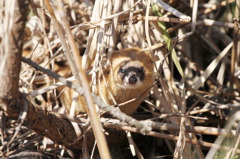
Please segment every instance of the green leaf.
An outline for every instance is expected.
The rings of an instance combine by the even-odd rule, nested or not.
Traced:
[[[165,42],[168,50],[170,51],[171,57],[178,71],[182,77],[183,78],[185,78],[182,68],[177,57],[175,49],[170,36],[167,30],[167,28],[164,22],[158,22],[158,25],[160,29],[160,31],[163,37],[163,39]],[[153,12],[154,15],[157,16],[162,17],[162,15],[158,6],[157,5],[152,3],[151,5]]]

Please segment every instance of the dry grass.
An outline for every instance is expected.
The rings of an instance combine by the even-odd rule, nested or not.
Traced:
[[[234,157],[239,157],[238,140],[238,119],[234,118],[235,124],[231,123],[225,130],[224,127],[230,117],[230,112],[239,109],[239,83],[240,40],[239,26],[240,8],[237,0],[220,1],[186,0],[176,0],[170,1],[173,8],[167,5],[160,0],[144,1],[116,1],[112,0],[80,1],[75,0],[55,1],[49,4],[48,0],[38,0],[30,2],[29,13],[24,37],[23,56],[28,59],[23,59],[19,83],[21,92],[29,94],[28,98],[33,104],[43,108],[47,112],[56,112],[60,114],[65,114],[67,119],[71,121],[76,135],[80,138],[92,128],[102,158],[108,158],[108,151],[109,147],[114,158],[134,158],[133,154],[139,158],[181,158],[185,159],[200,158],[205,158],[211,147],[216,154],[215,158]],[[102,71],[108,63],[107,59],[115,49],[137,47],[150,52],[155,65],[156,82],[152,87],[148,98],[142,104],[132,118],[120,115],[114,115],[115,108],[105,108],[105,104],[90,92],[95,92],[95,86],[98,80],[96,72]],[[1,111],[1,137],[0,156],[10,158],[28,155],[38,157],[49,158],[88,157],[88,151],[93,152],[97,150],[96,145],[89,150],[85,150],[87,141],[78,147],[83,151],[69,149],[62,145],[54,143],[49,139],[29,129],[28,124],[24,122],[24,115],[20,116],[19,121],[10,119]],[[13,9],[12,4],[0,0],[1,15],[0,46],[0,70],[4,70],[6,54],[5,48],[9,47],[6,33],[11,27],[11,13]],[[76,98],[68,92],[63,95],[71,103],[67,106],[62,101],[61,91],[67,91],[66,84],[81,94],[84,89],[88,105],[91,124],[83,117],[87,114],[74,114],[78,106]],[[107,145],[102,127],[106,129],[105,134],[113,132],[127,137],[117,146]],[[216,148],[222,151],[217,151],[215,146],[220,143],[213,144],[222,131],[232,142]],[[100,118],[93,103],[97,103],[101,109],[107,111],[118,119]],[[89,88],[89,83],[86,79],[85,72],[92,74],[92,80]],[[30,59],[45,69],[34,67]],[[49,71],[57,73],[65,78],[60,79]],[[116,147],[121,147],[121,153],[116,153]],[[71,85],[65,80],[76,81]],[[87,131],[82,132],[83,125]]]

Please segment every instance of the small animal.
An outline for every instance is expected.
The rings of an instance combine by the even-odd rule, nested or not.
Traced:
[[[120,104],[135,98],[137,99],[127,104],[122,105],[119,107],[121,111],[129,115],[135,112],[138,107],[141,103],[147,96],[150,89],[154,81],[154,75],[153,62],[151,58],[150,53],[143,51],[139,48],[129,48],[113,51],[110,57],[109,62],[109,67],[103,70],[103,72],[98,80],[96,85],[97,89],[96,94],[102,98],[105,102],[111,105]],[[78,111],[86,112],[86,105],[85,100],[83,96],[78,96],[79,106]],[[89,75],[89,81],[92,79]]]
[[[98,95],[101,96],[104,101],[112,106],[114,103],[114,99],[117,104],[123,103],[134,98],[138,98],[134,101],[126,104],[120,107],[121,111],[129,115],[133,113],[137,109],[140,104],[148,95],[148,91],[151,87],[154,81],[154,77],[153,62],[151,58],[150,53],[142,51],[140,48],[128,48],[115,51],[111,54],[110,61],[110,67],[108,72],[107,70],[104,74],[106,81],[106,85],[102,78],[98,86]],[[113,98],[110,98],[112,94]]]

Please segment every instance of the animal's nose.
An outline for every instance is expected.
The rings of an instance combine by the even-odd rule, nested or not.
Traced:
[[[132,75],[129,79],[129,83],[132,84],[136,84],[137,82],[137,77],[134,75]]]

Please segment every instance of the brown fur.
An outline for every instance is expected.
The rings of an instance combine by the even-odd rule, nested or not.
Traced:
[[[118,51],[114,51],[111,56],[110,61],[110,72],[103,74],[106,78],[107,83],[108,87],[107,88],[103,80],[102,79],[98,88],[98,93],[107,103],[112,105],[114,103],[110,95],[111,92],[117,104],[119,104],[127,101],[134,98],[139,97],[141,94],[142,96],[137,100],[120,107],[121,111],[125,112],[127,114],[132,114],[138,107],[143,100],[147,95],[148,93],[147,89],[148,90],[153,83],[154,79],[153,67],[153,63],[150,57],[149,53],[145,52],[138,48],[132,48],[128,49],[123,49]],[[122,80],[119,76],[119,68],[125,63],[127,64],[125,65],[136,66],[143,66],[144,68],[144,72],[145,76],[142,84],[140,85],[136,88],[128,88],[121,86],[123,85],[123,81]]]
[[[153,63],[150,57],[150,53],[144,52],[138,48],[129,48],[113,52],[110,58],[110,67],[102,72],[106,80],[104,83],[103,77],[100,77],[100,81],[98,81],[97,89],[97,93],[107,104],[114,105],[114,99],[118,105],[129,100],[139,97],[138,99],[130,103],[124,105],[120,107],[121,111],[129,115],[133,113],[148,94],[148,90],[154,82]],[[133,85],[132,88],[125,86],[119,72],[119,68],[124,67],[143,67],[144,74],[144,78],[142,82],[137,86]],[[79,97],[79,107],[77,111],[86,111],[85,107],[86,103],[83,97]],[[112,94],[112,97],[109,95]]]

